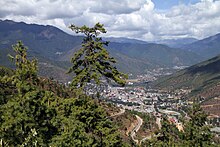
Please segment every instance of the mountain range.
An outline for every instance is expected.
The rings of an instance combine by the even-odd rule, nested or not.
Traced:
[[[191,51],[206,59],[212,58],[213,57],[219,54],[220,54],[220,33],[217,34],[204,39],[193,42],[193,43],[182,46],[181,48],[185,50]]]
[[[178,39],[167,39],[154,41],[151,43],[154,43],[163,44],[173,48],[180,48],[187,45],[191,44],[199,40],[195,38],[180,38]]]
[[[192,52],[193,52],[207,60],[208,59],[220,54],[220,33],[217,34],[206,38],[205,38],[201,40],[198,40],[194,38],[190,38],[174,39],[168,39],[164,40],[154,41],[154,43],[158,43],[166,45],[173,48],[177,48],[185,50]]]
[[[75,36],[68,34],[61,30],[53,26],[46,25],[28,24],[21,22],[16,22],[9,20],[0,21],[0,62],[2,66],[14,67],[7,58],[7,54],[13,54],[12,50],[11,45],[15,44],[17,40],[22,40],[29,49],[29,54],[31,58],[36,57],[39,61],[40,74],[44,76],[50,76],[60,81],[66,82],[72,78],[64,73],[66,72],[69,66],[71,66],[70,61],[71,56],[81,47],[81,43],[83,38],[82,36]],[[117,62],[117,67],[124,72],[128,73],[137,74],[143,74],[150,70],[157,68],[171,68],[174,66],[190,66],[201,61],[205,59],[205,57],[200,55],[196,51],[188,49],[181,49],[172,48],[162,44],[150,43],[143,41],[133,39],[121,38],[114,38],[103,38],[106,40],[111,40],[110,44],[107,48],[111,55],[116,58]],[[197,43],[197,41],[193,43]]]

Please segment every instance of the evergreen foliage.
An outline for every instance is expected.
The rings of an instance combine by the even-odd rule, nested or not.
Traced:
[[[112,65],[116,63],[116,61],[114,58],[110,56],[108,52],[104,47],[104,46],[108,46],[109,42],[105,41],[103,41],[101,37],[97,37],[102,33],[107,33],[102,24],[98,23],[94,26],[94,27],[90,28],[86,26],[78,27],[74,25],[69,26],[71,27],[69,28],[77,33],[83,33],[85,36],[82,43],[82,48],[77,51],[74,55],[71,61],[73,65],[69,70],[68,73],[72,73],[72,71],[75,75],[75,76],[72,81],[71,85],[74,87],[84,87],[86,83],[93,81],[97,84],[100,84],[100,81],[102,77],[106,78],[108,80],[112,80],[121,85],[125,85],[125,79],[127,79],[127,75],[123,74],[124,73],[119,72],[115,66]]]
[[[1,146],[81,146],[123,146],[121,139],[116,127],[107,116],[103,108],[95,101],[86,95],[80,94],[74,94],[79,98],[69,97],[72,93],[65,95],[65,87],[57,85],[57,87],[61,88],[61,94],[54,93],[53,91],[57,90],[56,86],[50,82],[45,82],[46,86],[42,84],[42,78],[37,77],[37,61],[27,59],[27,48],[20,42],[13,46],[16,56],[10,56],[15,62],[16,68],[13,75],[8,73],[1,75],[0,84],[4,86],[0,92],[1,101],[0,106],[0,134]],[[63,92],[66,97],[61,97]]]
[[[111,122],[108,118],[103,109],[96,104],[90,97],[85,96],[81,96],[77,99],[66,99],[61,101],[59,107],[57,108],[59,113],[58,117],[56,119],[55,123],[59,129],[59,134],[55,137],[54,137],[52,141],[52,145],[59,146],[116,146],[122,146],[122,142],[118,133],[116,133],[116,128]]]
[[[56,128],[54,128],[50,121],[56,114],[55,109],[49,105],[48,101],[54,99],[51,92],[38,89],[37,85],[38,81],[37,72],[37,62],[35,59],[31,61],[27,59],[27,48],[21,43],[23,42],[18,42],[13,48],[15,52],[15,57],[9,56],[15,61],[16,69],[14,74],[10,76],[8,75],[3,76],[0,81],[6,88],[10,86],[13,90],[9,91],[6,93],[1,93],[1,95],[5,97],[4,102],[5,103],[1,103],[0,110],[1,115],[0,130],[0,137],[3,141],[3,145],[16,146],[22,145],[27,146],[32,146],[33,144],[42,146],[47,143],[52,138],[52,134],[56,132]]]

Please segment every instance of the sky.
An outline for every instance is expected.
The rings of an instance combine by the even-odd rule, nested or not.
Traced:
[[[105,36],[114,37],[122,37],[133,38],[148,41],[153,41],[167,39],[189,38],[190,37],[200,39],[220,33],[220,0],[0,0],[0,19],[4,20],[8,19],[20,22],[21,21],[28,23],[32,23],[55,26],[69,33],[73,33],[67,28],[71,23],[79,26],[84,25],[92,27],[98,22],[103,23],[107,31]]]
[[[200,1],[201,0],[153,0],[151,1],[155,4],[155,8],[158,9],[162,9],[162,10],[166,9],[167,10],[173,7],[174,6],[181,4],[189,5],[190,4],[194,4]]]

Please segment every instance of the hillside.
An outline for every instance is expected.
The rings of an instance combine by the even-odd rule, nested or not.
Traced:
[[[191,53],[192,52],[181,51],[169,47],[165,45],[151,43],[147,44],[136,44],[126,43],[122,44],[118,43],[113,43],[109,45],[111,46],[110,47],[109,51],[112,53],[119,53],[124,54],[130,57],[141,60],[147,62],[153,66],[157,65],[158,66],[172,67],[176,65],[191,65],[194,63],[195,63],[202,59],[201,58],[195,54]]]
[[[141,74],[145,73],[149,70],[162,67],[167,68],[171,68],[175,66],[181,66],[185,65],[189,66],[202,60],[202,58],[195,54],[191,52],[175,49],[169,47],[165,45],[150,43],[142,44],[144,43],[128,43],[110,42],[109,47],[107,47],[107,48],[110,53],[118,62],[118,63],[117,67],[124,72],[136,74]],[[73,48],[73,49],[65,53],[60,57],[60,61],[69,61],[71,57],[76,50],[76,48]]]
[[[180,71],[170,76],[161,79],[155,82],[154,85],[156,87],[162,89],[174,90],[179,89],[189,89],[193,90],[186,96],[189,98],[202,98],[203,102],[204,105],[209,104],[207,105],[211,106],[216,103],[216,99],[220,98],[220,55],[213,58],[195,65],[188,68]],[[218,113],[219,115],[219,111],[216,111],[216,107],[217,109],[219,106],[215,107],[208,108],[208,111],[214,113],[214,114]]]
[[[6,20],[4,21],[0,21],[0,40],[1,50],[11,46],[11,45],[16,43],[18,39],[19,40],[22,40],[26,46],[27,46],[31,49],[30,52],[32,56],[38,56],[45,57],[49,59],[56,59],[59,55],[75,46],[80,44],[82,39],[82,37],[70,35],[55,27],[51,26],[47,26],[32,24],[27,24],[23,22],[15,22],[10,20]]]
[[[55,60],[64,52],[80,44],[83,37],[76,36],[72,36],[55,27],[51,26],[47,26],[32,24],[28,24],[21,22],[16,22],[9,20],[1,21],[0,22],[0,64],[9,67],[13,67],[7,56],[8,54],[12,54],[12,45],[16,43],[18,40],[22,40],[26,46],[30,49],[28,50],[30,58],[37,58],[39,62],[39,66],[40,70],[39,73],[44,76],[56,78],[58,80],[64,82],[68,81],[70,78],[66,73],[69,63],[58,61]]]
[[[74,36],[70,35],[55,27],[51,26],[47,26],[32,24],[27,24],[23,22],[16,22],[10,20],[0,21],[0,64],[9,67],[13,67],[6,55],[12,53],[11,45],[15,44],[17,40],[22,40],[25,45],[29,47],[28,53],[29,51],[30,58],[34,57],[38,58],[39,62],[40,69],[39,73],[44,76],[52,77],[60,81],[65,82],[71,78],[67,75],[65,73],[70,65],[70,59],[73,55],[76,50],[80,48],[82,37],[78,36]],[[112,56],[116,58],[118,62],[117,67],[124,72],[129,73],[138,74],[142,74],[149,70],[161,67],[165,67],[172,68],[173,66],[186,65],[188,66],[197,63],[203,59],[197,55],[187,51],[180,51],[176,49],[171,48],[165,45],[150,43],[133,39],[119,38],[110,38],[113,42],[110,43],[108,50]]]
[[[218,34],[217,34],[213,36],[211,36],[207,38],[194,42],[188,45],[186,45],[182,47],[184,50],[188,50],[198,54],[199,55],[206,58],[207,59],[214,57],[220,54],[220,33]]]
[[[200,63],[190,67],[182,70],[170,76],[163,78],[158,81],[157,82],[157,86],[161,87],[165,87],[167,86],[171,87],[178,88],[186,87],[194,89],[195,88],[207,85],[208,84],[215,83],[218,78],[220,75],[220,55],[216,57],[206,61]]]

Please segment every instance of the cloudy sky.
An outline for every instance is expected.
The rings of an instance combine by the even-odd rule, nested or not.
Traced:
[[[198,38],[199,39],[216,34],[220,32],[220,0],[0,0],[0,19],[11,19],[17,21],[23,21],[27,23],[47,24],[55,26],[67,32],[71,31],[66,27],[73,23],[77,25],[87,25],[92,26],[98,22],[103,23],[108,31],[107,35],[115,37],[126,37],[139,39],[147,41],[166,39],[190,37]]]

